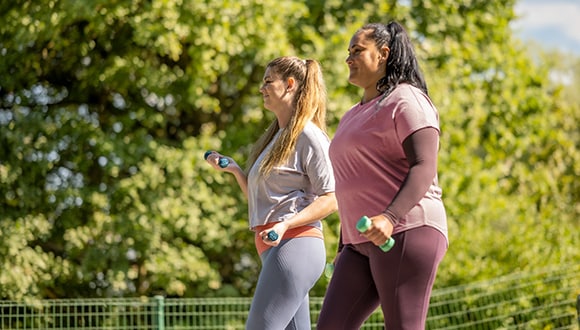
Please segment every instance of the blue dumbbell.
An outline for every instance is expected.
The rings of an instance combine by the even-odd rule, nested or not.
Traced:
[[[278,240],[279,236],[275,231],[272,230],[268,232],[267,236],[270,241],[274,241]]]
[[[229,165],[229,161],[228,159],[224,157],[220,157],[218,161],[219,166],[222,168],[224,168],[228,166]],[[211,151],[206,151],[203,158],[207,160],[208,156],[213,152]]]

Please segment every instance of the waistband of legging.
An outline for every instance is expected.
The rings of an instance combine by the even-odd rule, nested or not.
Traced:
[[[289,229],[285,232],[283,237],[280,239],[288,239],[300,237],[314,237],[323,239],[323,234],[320,228],[315,227],[313,226],[305,225],[298,227]],[[266,230],[273,227],[276,223],[274,222],[254,227],[255,235],[255,244],[258,254],[262,255],[261,254],[272,246],[265,244],[259,234],[261,231]]]

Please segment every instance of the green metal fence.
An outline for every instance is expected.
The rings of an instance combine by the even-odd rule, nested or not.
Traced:
[[[580,304],[580,264],[563,266],[525,274],[519,273],[489,281],[435,290],[432,296],[427,325],[428,329],[579,329],[579,319],[577,312],[577,298]],[[0,329],[58,329],[163,330],[229,330],[244,329],[244,323],[251,302],[251,298],[164,298],[159,296],[151,298],[70,299],[24,302],[0,301]],[[367,321],[361,329],[383,329],[382,315],[378,310]],[[316,321],[322,302],[322,297],[311,297],[312,321]]]

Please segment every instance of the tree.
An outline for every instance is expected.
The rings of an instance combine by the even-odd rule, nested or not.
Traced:
[[[514,19],[512,1],[472,1],[458,6],[454,1],[337,1],[142,1],[14,1],[0,4],[0,95],[0,265],[0,297],[10,299],[29,297],[82,297],[152,295],[189,296],[250,295],[259,264],[247,226],[247,206],[232,177],[213,172],[201,159],[205,150],[215,149],[234,156],[243,164],[251,144],[274,117],[263,110],[258,90],[266,63],[281,54],[318,59],[322,63],[329,93],[329,122],[331,134],[343,113],[359,98],[358,90],[347,83],[346,48],[353,32],[365,22],[398,19],[411,32],[436,105],[442,117],[441,181],[450,221],[451,246],[436,284],[442,286],[509,273],[516,261],[524,270],[544,264],[577,260],[579,252],[570,246],[580,237],[573,229],[578,220],[578,132],[571,118],[578,119],[578,104],[562,102],[560,90],[548,82],[549,67],[532,61],[512,35],[508,24]],[[337,214],[328,218],[325,231],[329,261],[334,255],[338,225]],[[322,296],[327,282],[323,277],[313,292]]]
[[[3,202],[2,223],[4,236],[16,231],[13,242],[3,241],[5,268],[15,270],[0,282],[3,297],[18,298],[30,295],[55,297],[80,296],[138,295],[161,291],[171,295],[220,294],[219,288],[230,294],[227,284],[235,271],[256,268],[255,262],[244,262],[253,251],[245,244],[248,234],[240,229],[244,208],[239,195],[220,178],[213,178],[198,160],[207,148],[220,148],[219,135],[223,127],[256,116],[250,92],[266,60],[283,49],[285,36],[281,27],[266,27],[268,21],[284,21],[294,10],[280,11],[274,1],[249,6],[249,2],[232,4],[223,2],[190,3],[133,1],[79,3],[75,1],[49,2],[18,1],[1,5],[5,24],[2,28],[2,81],[1,90],[3,120],[2,189]],[[234,294],[244,290],[244,285],[237,285]],[[241,254],[226,253],[227,246]],[[21,249],[30,250],[30,255],[18,253]],[[14,280],[27,281],[15,287]],[[247,141],[248,130],[240,135]],[[18,278],[21,273],[29,274],[25,279]],[[274,47],[274,42],[282,42],[282,47]]]

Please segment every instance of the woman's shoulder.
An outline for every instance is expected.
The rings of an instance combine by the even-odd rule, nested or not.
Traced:
[[[432,105],[432,102],[429,96],[425,94],[422,90],[410,84],[406,83],[402,83],[397,86],[388,96],[385,103],[406,104],[421,104],[426,102]]]
[[[316,135],[320,134],[324,134],[324,133],[320,127],[319,127],[311,121],[308,121],[305,126],[302,133],[305,134],[310,135],[314,134]]]
[[[305,126],[302,132],[299,137],[299,140],[312,141],[318,141],[322,140],[324,141],[328,141],[329,139],[326,133],[320,128],[315,124],[313,122],[309,121]]]
[[[391,94],[394,95],[398,95],[401,97],[407,97],[411,96],[415,97],[417,94],[424,95],[425,95],[423,91],[420,89],[408,83],[401,83],[395,88]]]

